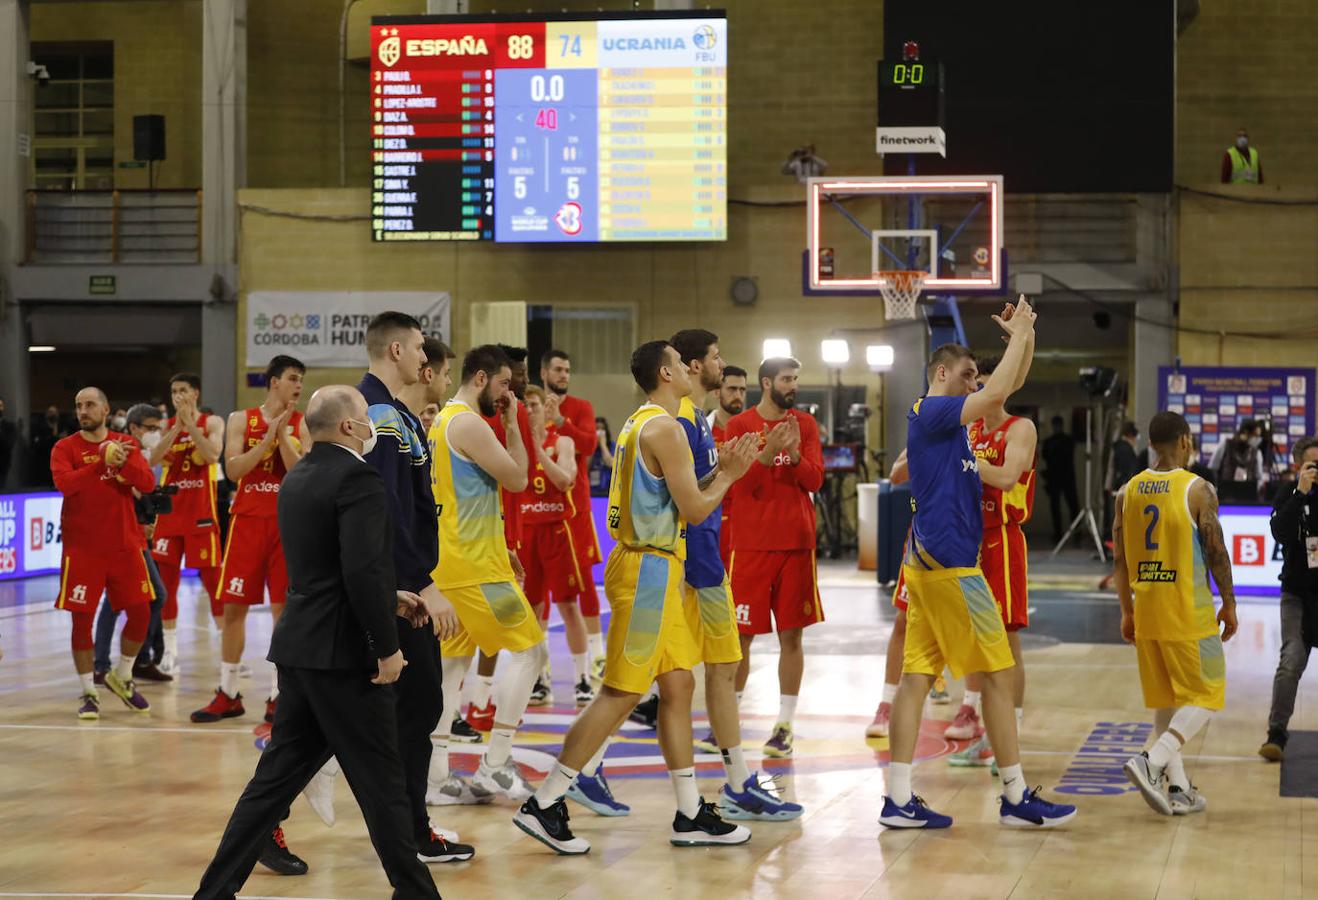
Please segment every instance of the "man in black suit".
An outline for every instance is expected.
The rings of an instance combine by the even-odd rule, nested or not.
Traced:
[[[215,856],[202,879],[196,898],[233,898],[252,872],[263,842],[300,791],[332,755],[336,756],[362,811],[372,841],[397,898],[439,898],[430,874],[418,859],[398,746],[393,685],[407,664],[399,647],[395,618],[402,617],[418,628],[430,621],[426,604],[415,594],[395,591],[392,549],[393,524],[382,478],[361,456],[374,440],[364,397],[350,386],[329,386],[313,394],[305,417],[314,447],[285,477],[278,500],[278,521],[289,573],[288,604],[273,634],[268,659],[278,667],[280,698],[270,741],[232,815]]]

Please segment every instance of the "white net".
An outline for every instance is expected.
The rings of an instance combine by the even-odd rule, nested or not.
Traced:
[[[876,272],[879,288],[885,302],[885,317],[890,320],[899,319],[914,319],[918,299],[925,279],[929,273],[923,271],[893,270]]]

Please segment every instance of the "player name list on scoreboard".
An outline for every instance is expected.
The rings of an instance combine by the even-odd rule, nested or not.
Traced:
[[[436,21],[423,18],[375,18],[372,28],[372,232],[376,240],[491,240],[503,242],[583,242],[639,240],[717,240],[726,239],[726,19],[710,17],[579,21]]]

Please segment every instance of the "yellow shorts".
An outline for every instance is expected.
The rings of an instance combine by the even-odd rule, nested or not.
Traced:
[[[701,652],[701,661],[707,664],[735,663],[741,661],[740,636],[736,621],[736,613],[729,580],[726,574],[722,584],[710,587],[696,588],[684,583],[683,588],[683,601],[685,617],[695,641]]]
[[[683,605],[684,564],[671,554],[654,551],[639,552],[615,545],[606,564],[604,586],[612,608],[607,643],[607,656],[603,683],[617,690],[643,695],[658,676],[674,670],[691,670],[701,662],[700,650],[686,618]]]
[[[903,666],[903,672],[939,676],[945,665],[956,679],[967,674],[1005,670],[1015,665],[1001,614],[979,567],[945,569],[930,571],[903,565],[903,573],[908,594],[907,626]]]
[[[1153,709],[1171,708],[1192,705],[1218,711],[1224,707],[1225,687],[1225,667],[1224,650],[1220,637],[1215,634],[1199,640],[1165,641],[1136,639],[1139,673],[1146,707]]]
[[[446,657],[473,656],[477,647],[491,657],[502,650],[516,652],[527,649],[541,642],[544,636],[538,617],[532,609],[521,588],[514,582],[496,582],[440,589],[453,605],[462,627],[458,634],[440,643],[442,655]]]

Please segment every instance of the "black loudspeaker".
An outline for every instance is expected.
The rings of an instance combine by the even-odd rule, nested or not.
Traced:
[[[133,147],[134,159],[138,161],[158,161],[166,159],[165,119],[163,115],[142,115],[133,117]]]

